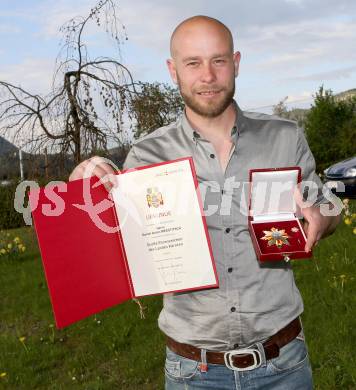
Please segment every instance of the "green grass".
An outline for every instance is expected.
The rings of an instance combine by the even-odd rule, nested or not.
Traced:
[[[0,373],[7,372],[6,377],[0,379],[0,388],[19,389],[66,389],[71,388],[94,389],[162,389],[162,369],[164,362],[163,350],[164,340],[163,335],[157,330],[156,319],[161,307],[162,297],[152,297],[142,300],[146,308],[146,318],[141,321],[137,304],[130,301],[93,316],[62,330],[55,329],[47,288],[33,231],[27,228],[10,231],[11,237],[22,236],[28,250],[18,259],[12,261],[0,258],[0,278],[1,294],[0,317]],[[24,344],[19,341],[20,337],[26,337]]]
[[[163,389],[164,339],[157,326],[157,317],[161,307],[162,297],[150,297],[142,300],[146,308],[146,319],[140,320],[138,306],[133,302],[127,302],[59,331],[55,328],[46,285],[33,229],[26,228],[9,231],[12,237],[20,235],[28,250],[18,258],[10,260],[0,256],[0,373],[6,373],[5,377],[0,377],[0,388],[9,389],[158,389]],[[314,260],[294,261],[296,280],[304,298],[305,308],[303,321],[314,373],[315,389],[356,389],[356,360],[354,352],[356,348],[355,312],[356,306],[356,237],[349,226],[342,224],[334,235],[322,241],[314,252]],[[351,206],[356,209],[356,200]]]
[[[314,252],[314,257],[311,262],[307,261],[295,262],[294,267],[296,282],[301,291],[304,300],[305,310],[302,317],[309,349],[313,370],[315,389],[356,389],[356,329],[355,325],[356,311],[356,238],[352,228],[341,223],[335,234],[321,241]],[[352,206],[355,214],[356,201],[353,201]]]

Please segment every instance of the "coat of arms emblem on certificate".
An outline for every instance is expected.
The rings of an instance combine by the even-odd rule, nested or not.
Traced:
[[[146,196],[148,207],[153,207],[157,208],[163,205],[164,204],[163,199],[162,193],[159,191],[157,187],[151,187],[147,189],[147,194]]]

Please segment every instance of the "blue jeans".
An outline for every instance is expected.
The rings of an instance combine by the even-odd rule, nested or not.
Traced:
[[[297,338],[279,350],[281,354],[276,358],[266,361],[264,355],[262,358],[262,366],[245,372],[233,371],[224,365],[208,364],[208,368],[207,372],[201,372],[199,362],[182,357],[176,354],[167,348],[167,353],[165,366],[166,390],[201,390],[205,389],[224,390],[255,390],[259,389],[268,390],[308,390],[313,388],[312,379],[312,374],[305,342],[301,338]]]

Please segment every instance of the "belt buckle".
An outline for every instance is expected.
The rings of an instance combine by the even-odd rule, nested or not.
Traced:
[[[247,371],[252,370],[261,366],[262,362],[262,357],[260,351],[257,349],[250,348],[252,349],[243,349],[228,351],[224,353],[224,361],[226,366],[230,369],[236,371]],[[238,355],[252,355],[253,359],[253,364],[247,367],[243,368],[241,368],[234,366],[233,361],[233,356]]]

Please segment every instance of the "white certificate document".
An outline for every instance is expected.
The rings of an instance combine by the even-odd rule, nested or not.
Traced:
[[[209,245],[209,238],[201,210],[194,182],[191,159],[183,159],[172,162],[154,165],[146,168],[128,171],[116,176],[118,185],[111,193],[119,223],[130,275],[135,296],[141,296],[175,291],[213,287],[218,285],[211,249]]]

